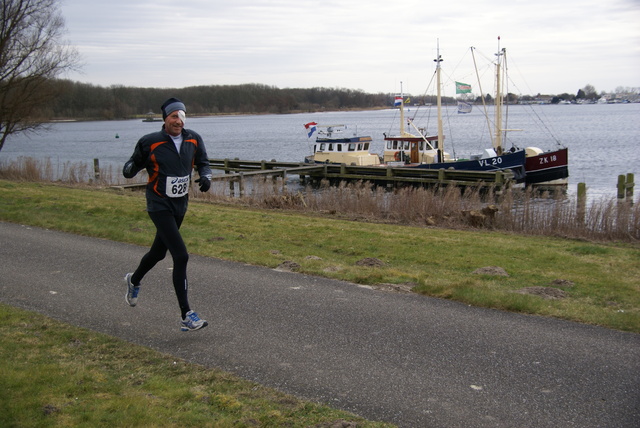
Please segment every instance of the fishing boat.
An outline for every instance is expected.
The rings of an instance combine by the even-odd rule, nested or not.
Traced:
[[[525,185],[543,189],[556,188],[565,188],[568,184],[568,149],[564,147],[556,140],[556,144],[561,147],[554,150],[544,151],[537,147],[530,146],[524,148],[525,158],[525,177],[523,181]],[[503,106],[504,98],[501,90],[503,83],[506,79],[506,48],[498,49],[496,56],[496,82],[495,117],[494,122],[495,130],[493,144],[497,152],[501,153],[503,149],[503,143],[508,131],[522,131],[508,129],[503,118]],[[512,150],[517,150],[514,145]],[[501,38],[498,37],[498,44]]]
[[[512,170],[517,182],[530,186],[545,187],[566,187],[568,180],[568,148],[562,147],[554,150],[544,151],[537,147],[528,147],[521,149],[514,145],[506,150],[503,143],[508,131],[520,131],[508,129],[503,118],[504,99],[501,87],[505,78],[505,61],[506,49],[499,49],[496,55],[495,69],[496,89],[491,148],[484,149],[481,153],[472,155],[467,159],[456,159],[444,150],[444,137],[442,129],[442,117],[440,73],[440,64],[442,60],[439,54],[436,60],[436,77],[438,108],[438,135],[427,136],[423,129],[415,127],[411,119],[407,123],[417,131],[417,135],[411,134],[402,129],[399,136],[385,137],[386,143],[383,162],[403,162],[422,168],[447,168],[477,170]],[[404,124],[403,103],[399,103],[401,124]],[[487,113],[485,100],[483,99],[488,124],[491,121]],[[459,85],[467,85],[456,82],[457,90]],[[466,88],[463,92],[471,92]]]
[[[542,188],[562,188],[568,186],[568,149],[566,148],[544,152],[540,149],[536,147],[527,147],[525,150],[526,154],[525,173],[525,184]]]
[[[369,136],[358,136],[357,132],[352,132],[348,126],[342,124],[338,125],[319,125],[314,122],[305,124],[309,139],[317,130],[317,137],[313,146],[313,154],[304,158],[306,163],[333,164],[342,164],[362,166],[372,166],[381,164],[379,155],[370,152],[372,138]]]
[[[395,100],[400,110],[400,131],[398,135],[392,136],[384,135],[385,145],[383,156],[383,162],[393,165],[404,164],[402,166],[432,169],[450,169],[476,171],[512,171],[517,182],[523,182],[525,178],[525,150],[503,151],[500,146],[486,149],[481,153],[472,156],[468,159],[461,159],[453,157],[445,150],[442,120],[442,105],[440,67],[442,60],[438,50],[436,65],[437,110],[437,135],[427,136],[424,128],[418,128],[411,119],[406,122],[413,132],[408,132],[405,127],[404,102]],[[401,93],[399,97],[401,101],[405,96]]]

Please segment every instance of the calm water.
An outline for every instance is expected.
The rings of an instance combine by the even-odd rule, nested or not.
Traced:
[[[536,146],[544,150],[558,148],[556,141],[569,148],[570,191],[574,190],[578,182],[586,182],[590,196],[616,196],[617,175],[640,172],[640,104],[618,104],[614,105],[570,105],[514,106],[509,109],[509,129],[523,129],[509,133],[506,146],[513,144],[519,147]],[[381,153],[383,149],[383,133],[396,134],[398,129],[398,111],[390,109],[377,111],[312,113],[285,115],[251,115],[187,119],[187,127],[198,131],[205,140],[209,156],[216,158],[239,158],[245,160],[271,160],[299,162],[312,152],[311,140],[307,138],[303,124],[312,121],[322,124],[347,124],[361,135],[370,135],[374,140],[373,151]],[[24,156],[40,159],[50,159],[56,170],[66,163],[82,162],[92,166],[93,158],[98,158],[102,167],[111,165],[118,169],[130,156],[139,137],[160,128],[161,122],[145,123],[140,120],[121,121],[53,123],[46,133],[11,136],[0,153],[0,162],[8,162]],[[485,117],[476,106],[471,114],[458,115],[453,108],[447,108],[443,118],[446,138],[447,151],[459,157],[467,157],[491,145]],[[436,132],[436,108],[411,108],[405,113],[419,126],[426,126],[430,135]]]

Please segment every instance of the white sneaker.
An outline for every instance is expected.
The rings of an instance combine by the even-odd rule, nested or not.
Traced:
[[[131,281],[132,273],[127,273],[124,278],[127,283],[127,292],[125,295],[126,302],[132,307],[136,306],[138,297],[139,290],[140,286],[134,286]]]
[[[186,318],[181,321],[181,331],[188,331],[197,330],[206,327],[209,323],[205,320],[200,319],[196,312],[192,310],[186,314]]]

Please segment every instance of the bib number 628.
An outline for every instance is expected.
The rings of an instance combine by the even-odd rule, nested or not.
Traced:
[[[185,196],[189,190],[190,179],[188,175],[183,177],[167,177],[167,183],[166,192],[167,196],[174,198]]]

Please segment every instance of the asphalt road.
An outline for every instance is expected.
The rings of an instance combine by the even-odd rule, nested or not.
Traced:
[[[202,331],[184,333],[179,330],[179,312],[170,279],[170,257],[161,263],[144,279],[137,308],[126,305],[123,274],[134,269],[146,249],[141,247],[0,222],[0,301],[31,310],[66,322],[128,340],[208,367],[217,367],[302,398],[318,401],[376,420],[384,420],[405,427],[638,427],[640,419],[640,336],[571,322],[483,309],[417,295],[386,292],[346,283],[192,255],[189,265],[190,299],[193,308],[211,324]]]

